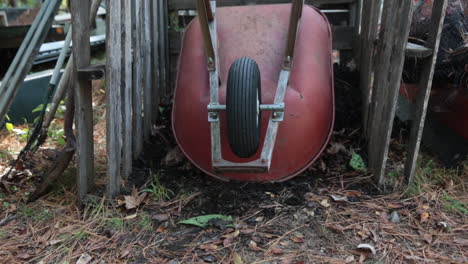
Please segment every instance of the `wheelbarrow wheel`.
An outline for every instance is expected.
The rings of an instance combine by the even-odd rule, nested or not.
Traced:
[[[243,57],[236,60],[231,66],[228,75],[226,102],[226,112],[227,118],[228,140],[233,153],[242,158],[247,158],[255,154],[259,147],[261,128],[261,116],[260,112],[261,96],[261,85],[260,72],[257,63],[251,58]]]

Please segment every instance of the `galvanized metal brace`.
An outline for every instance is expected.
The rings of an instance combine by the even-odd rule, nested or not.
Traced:
[[[268,172],[271,164],[272,156],[278,130],[279,124],[284,118],[284,111],[285,107],[284,100],[292,66],[296,38],[300,22],[304,0],[293,0],[292,5],[290,21],[288,32],[287,46],[273,104],[261,104],[258,110],[268,111],[272,111],[267,130],[260,158],[251,162],[241,163],[231,162],[223,159],[221,148],[221,139],[219,111],[226,111],[226,105],[219,104],[219,62],[217,52],[216,17],[216,1],[210,1],[209,6],[206,0],[197,0],[197,7],[207,58],[210,82],[210,102],[207,107],[208,113],[208,121],[211,127],[211,148],[212,164],[215,171],[219,173],[237,172],[240,173],[263,173]]]

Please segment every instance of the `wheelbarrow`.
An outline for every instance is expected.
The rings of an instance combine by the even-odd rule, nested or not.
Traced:
[[[293,0],[291,4],[244,6],[216,8],[216,1],[197,0],[198,16],[187,26],[182,42],[177,75],[172,116],[173,133],[182,151],[192,163],[209,175],[224,180],[255,181],[282,181],[294,177],[310,166],[319,156],[327,145],[332,131],[334,119],[334,102],[331,31],[326,17],[317,9],[304,5],[302,0]]]

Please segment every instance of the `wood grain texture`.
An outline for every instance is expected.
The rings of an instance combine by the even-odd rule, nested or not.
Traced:
[[[133,154],[134,160],[138,158],[142,151],[143,143],[143,135],[142,104],[142,88],[143,84],[142,59],[142,37],[141,39],[142,31],[142,10],[141,1],[132,1],[133,9],[133,16],[132,21],[135,29],[133,33],[133,61],[134,59],[133,68],[133,91],[132,96],[133,118],[133,132],[132,136],[133,140]]]
[[[123,55],[124,53],[123,72],[124,81],[123,86],[122,101],[123,134],[122,148],[123,166],[122,177],[127,180],[132,171],[133,151],[132,145],[133,131],[133,117],[132,113],[133,103],[132,99],[133,79],[133,67],[132,69],[133,60],[132,47],[133,49],[132,26],[132,0],[124,0],[123,5],[124,14],[123,15]]]
[[[120,169],[121,163],[122,139],[121,89],[122,67],[122,56],[123,52],[122,47],[122,9],[121,0],[107,0],[107,28],[112,30],[107,30],[106,47],[106,70],[107,74],[106,89],[106,101],[107,107],[106,111],[107,125],[107,172],[108,182],[107,191],[109,197],[114,197],[120,193],[120,179],[121,173]]]
[[[151,28],[152,36],[152,74],[153,78],[152,83],[153,81],[152,94],[152,124],[156,124],[157,119],[159,115],[159,110],[161,87],[160,81],[159,62],[159,54],[158,50],[159,36],[160,34],[158,28],[158,20],[159,16],[158,11],[158,5],[157,1],[151,1],[151,18],[152,30]]]
[[[431,22],[432,23],[429,37],[425,47],[433,51],[431,56],[423,60],[418,92],[416,103],[416,111],[414,120],[412,121],[408,151],[408,157],[405,166],[405,176],[408,183],[412,183],[415,176],[418,157],[427,110],[432,84],[433,76],[438,53],[441,35],[444,23],[445,13],[448,0],[435,0],[433,6]]]
[[[411,0],[405,0],[403,1],[385,1],[384,10],[382,18],[381,30],[377,50],[379,51],[377,56],[374,86],[372,90],[372,103],[370,108],[369,123],[369,141],[368,146],[369,160],[369,164],[374,173],[374,177],[379,185],[385,187],[385,170],[396,106],[401,80],[407,42],[411,23],[413,4]]]
[[[75,117],[75,122],[77,133],[77,177],[78,195],[80,202],[84,199],[87,193],[94,183],[94,153],[93,130],[93,117],[91,81],[87,80],[77,80],[75,70],[75,100],[76,110]],[[90,65],[90,44],[89,40],[90,34],[89,20],[90,12],[91,0],[85,0],[81,1],[71,1],[73,36],[73,58],[75,65],[75,69],[84,68]]]
[[[368,122],[369,108],[371,96],[371,89],[373,84],[374,66],[376,47],[376,43],[378,35],[378,22],[380,18],[380,10],[381,0],[363,0],[363,7],[361,24],[360,43],[360,58],[359,62],[360,74],[360,87],[362,94],[362,105],[364,134],[367,138],[368,134],[367,126]]]
[[[153,111],[152,102],[152,79],[153,81],[152,72],[152,61],[151,63],[152,55],[151,20],[151,13],[150,0],[143,0],[143,17],[144,21],[143,26],[143,34],[144,38],[143,47],[145,56],[143,57],[144,77],[144,89],[143,104],[144,102],[143,128],[144,140],[148,141],[151,134],[152,120],[152,109]]]

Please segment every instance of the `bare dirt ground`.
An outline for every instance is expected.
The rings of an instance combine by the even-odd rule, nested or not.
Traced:
[[[124,185],[125,193],[112,201],[104,197],[105,185],[105,126],[102,121],[105,109],[97,110],[96,141],[98,183],[95,191],[82,206],[76,204],[73,165],[50,190],[49,194],[32,203],[25,203],[46,166],[53,166],[54,158],[49,149],[55,147],[53,141],[43,148],[25,170],[14,173],[12,177],[0,180],[0,263],[235,263],[279,263],[283,264],[320,263],[468,263],[468,198],[466,194],[468,174],[468,163],[457,169],[444,169],[430,153],[423,153],[416,183],[407,188],[402,185],[402,165],[405,148],[405,124],[397,124],[391,147],[389,173],[392,179],[392,192],[380,190],[373,184],[371,172],[356,169],[349,165],[354,151],[366,159],[361,138],[359,103],[349,94],[357,94],[352,81],[354,77],[342,73],[337,76],[337,120],[331,143],[319,161],[302,175],[283,183],[267,183],[223,182],[210,178],[191,166],[177,150],[170,129],[170,106],[161,107],[161,119],[143,156],[135,162],[133,175]],[[15,136],[3,130],[0,134],[1,164],[3,170],[21,145]],[[222,215],[226,220],[212,219],[203,227],[183,224],[179,221],[212,214]]]

